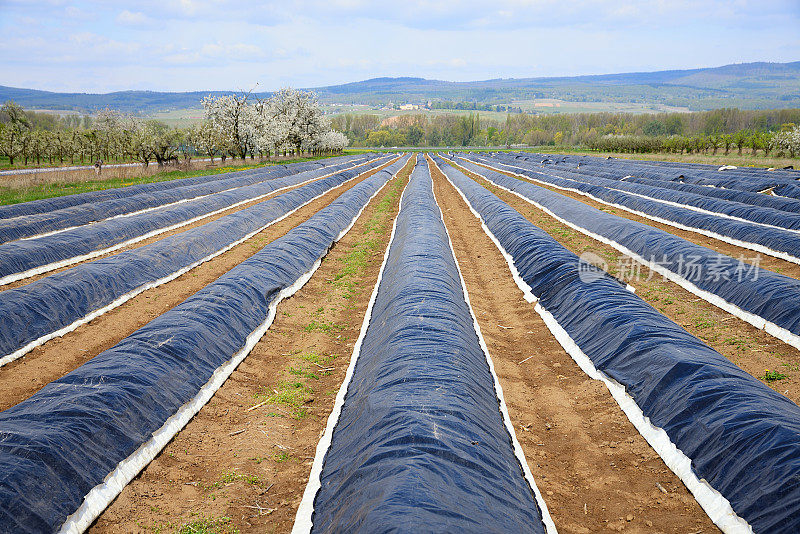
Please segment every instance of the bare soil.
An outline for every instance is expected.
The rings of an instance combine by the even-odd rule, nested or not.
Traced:
[[[506,261],[456,191],[432,165],[435,190],[477,318],[501,383],[513,425],[535,479],[559,532],[580,533],[607,531],[650,532],[713,532],[718,531],[682,483],[668,468],[627,419],[603,384],[586,376],[557,342],[531,304],[527,303],[512,278]]]
[[[0,368],[0,412],[24,400],[48,383],[64,375],[120,341],[155,318],[177,305],[193,294],[218,278],[329,204],[343,193],[379,170],[382,166],[336,188],[301,208],[290,216],[271,226],[242,243],[211,260],[202,264],[172,281],[142,293],[116,308],[63,336],[49,341],[19,359]]]
[[[625,280],[635,288],[639,297],[744,370],[796,403],[800,402],[800,351],[757,328],[715,306],[642,266],[639,276]],[[517,196],[495,187],[491,183],[462,167],[457,168],[491,191],[533,223],[544,230],[575,254],[591,251],[605,259],[612,275],[621,275],[620,268],[628,269],[634,262],[616,250],[565,225]],[[693,237],[697,243],[737,258],[736,247],[689,232],[682,232],[674,228],[632,216],[621,210],[615,210],[577,195],[573,198],[615,214],[657,227],[686,239]],[[765,381],[766,370],[777,371],[787,377],[776,381]],[[786,266],[800,267],[790,263],[775,259]]]
[[[211,400],[142,473],[122,493],[89,530],[94,533],[170,531],[190,526],[200,533],[200,526],[212,524],[221,532],[289,532],[309,474],[316,447],[338,392],[376,280],[403,188],[413,164],[409,165],[372,200],[351,230],[328,253],[317,272],[300,291],[280,304],[275,322],[246,359]]]

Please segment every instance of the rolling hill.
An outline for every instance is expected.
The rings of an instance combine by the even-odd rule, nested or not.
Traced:
[[[604,102],[657,104],[703,110],[725,107],[736,107],[744,109],[800,108],[800,61],[789,63],[744,63],[711,68],[565,77],[516,78],[466,82],[453,82],[409,77],[373,79],[339,85],[313,88],[324,103],[380,105],[388,103],[417,102],[440,100],[489,104],[505,104],[517,100],[551,98],[574,102]],[[144,114],[173,110],[197,108],[202,97],[208,94],[226,94],[222,92],[176,92],[126,91],[103,94],[77,93],[60,93],[0,86],[0,101],[12,99],[27,109],[51,109],[87,112],[109,107],[123,111]]]

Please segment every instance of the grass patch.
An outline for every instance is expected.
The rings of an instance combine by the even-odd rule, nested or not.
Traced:
[[[230,517],[223,516],[214,518],[208,517],[203,517],[184,524],[176,530],[176,534],[238,534],[239,530],[232,525],[232,521]]]
[[[313,319],[309,324],[304,327],[304,332],[323,332],[329,334],[341,333],[345,328],[345,326],[340,324],[327,322],[320,320]]]
[[[313,372],[305,370],[301,368],[296,368],[290,365],[289,369],[289,373],[300,377],[315,380],[319,380],[319,376]]]
[[[281,451],[282,452],[275,453],[273,457],[275,461],[280,463],[285,462],[291,459],[292,458],[291,454],[287,452]]]
[[[255,393],[257,398],[266,396],[267,402],[293,407],[298,406],[309,400],[312,390],[301,382],[282,381],[277,388],[270,393]]]
[[[760,377],[759,378],[768,382],[772,382],[782,380],[788,378],[788,375],[782,373],[778,371],[773,371],[765,368],[765,372],[764,376]]]

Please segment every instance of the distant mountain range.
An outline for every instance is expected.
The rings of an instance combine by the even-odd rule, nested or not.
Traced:
[[[800,61],[788,63],[744,63],[712,68],[566,77],[516,78],[468,82],[452,82],[419,78],[378,78],[340,85],[312,88],[324,103],[383,105],[389,103],[417,103],[434,100],[488,104],[507,104],[514,100],[528,100],[536,98],[552,98],[575,102],[623,102],[657,104],[685,107],[695,110],[735,107],[743,109],[800,108]],[[77,93],[60,93],[0,86],[0,101],[12,99],[27,109],[71,110],[89,112],[108,107],[122,111],[144,114],[174,110],[198,108],[200,99],[207,94],[219,95],[231,93],[214,91],[174,92],[126,91],[103,94]],[[260,93],[261,98],[270,93]]]

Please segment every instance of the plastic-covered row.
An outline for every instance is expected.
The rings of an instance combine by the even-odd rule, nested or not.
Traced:
[[[363,342],[322,469],[321,484],[314,503],[312,532],[545,532],[539,507],[514,451],[500,411],[492,375],[479,342],[438,206],[433,197],[431,179],[424,158],[416,167],[402,201],[402,207]]]
[[[293,169],[282,166],[262,168],[258,172],[232,176],[221,175],[219,179],[195,185],[184,185],[154,192],[140,193],[122,198],[97,201],[42,213],[0,220],[0,243],[58,231],[122,215],[130,214],[238,188],[294,174]],[[322,175],[344,169],[366,161],[373,158],[360,158],[344,162],[317,163],[312,169],[302,169],[306,176]]]
[[[738,307],[795,335],[800,335],[800,281],[741,261],[702,246],[692,243],[665,231],[599,210],[584,203],[537,186],[476,165],[460,158],[459,163],[469,170],[478,173],[496,184],[515,192],[548,210],[557,217],[591,233],[623,246],[642,258],[670,271],[701,289],[709,292]]]
[[[172,188],[202,184],[220,179],[221,174],[190,177],[173,180],[140,184],[123,187],[36,200],[27,202],[4,206],[0,206],[0,219],[50,212],[90,202],[99,202],[107,200],[123,198],[142,193],[150,193],[168,190]],[[282,168],[286,175],[311,170],[325,164],[315,161],[301,162],[275,166],[276,170]],[[265,168],[251,169],[226,173],[224,177],[241,176],[246,176],[263,172],[272,172],[273,166]],[[344,163],[353,156],[341,156],[325,160],[329,164]]]
[[[283,216],[341,184],[350,177],[349,173],[332,175],[204,225],[132,250],[83,264],[41,279],[21,287],[0,292],[0,365],[8,363],[65,328],[77,326],[104,308],[117,305],[141,291],[169,280],[261,230]],[[382,170],[393,174],[401,169],[407,157]]]
[[[514,156],[500,153],[493,156],[509,161],[511,157],[519,161],[526,161],[546,166],[576,166],[593,171],[610,170],[653,180],[689,183],[704,186],[754,192],[773,190],[774,194],[797,198],[800,192],[796,180],[800,179],[800,172],[792,170],[780,170],[770,171],[765,169],[718,167],[705,165],[669,162],[656,162],[611,158],[602,159],[597,157],[521,154]]]
[[[9,534],[55,532],[68,520],[75,529],[84,530],[130,479],[150,460],[208,399],[247,354],[272,321],[278,301],[301,286],[336,240],[349,228],[368,201],[391,178],[387,172],[378,172],[350,189],[325,208],[171,310],[60,379],[51,382],[28,399],[0,413],[0,532]]]
[[[0,245],[0,280],[11,281],[15,278],[24,278],[27,272],[33,274],[38,270],[59,266],[66,262],[78,261],[137,240],[189,223],[195,220],[266,195],[281,188],[293,186],[318,177],[317,171],[311,171],[311,176],[301,173],[256,184],[135,215],[107,220],[30,240],[20,240]],[[385,163],[395,155],[369,161],[361,167],[341,172],[340,175],[352,177]]]
[[[691,469],[698,479],[707,481],[756,532],[797,532],[800,528],[800,406],[764,385],[631,293],[603,277],[587,283],[581,280],[578,257],[477,183],[456,170],[443,166],[448,177],[462,192],[509,255],[524,282],[595,367],[622,385],[652,424],[664,430],[677,449],[691,459]]]
[[[742,219],[746,221],[785,229],[800,230],[800,215],[762,206],[755,206],[740,202],[707,197],[699,194],[675,190],[661,187],[604,178],[594,175],[580,173],[561,168],[549,168],[538,171],[530,166],[516,166],[506,165],[514,169],[526,171],[532,171],[538,174],[557,177],[615,190],[619,190],[644,196],[650,199],[680,204],[687,207],[692,207],[727,216]],[[760,195],[766,198],[775,198],[764,195]]]
[[[760,246],[759,251],[781,256],[800,263],[800,235],[796,232],[723,217],[667,204],[621,191],[566,179],[533,171],[518,169],[517,173],[553,186],[571,190],[588,195],[603,202],[608,203],[690,228],[709,232],[738,241],[741,246],[754,245]]]

